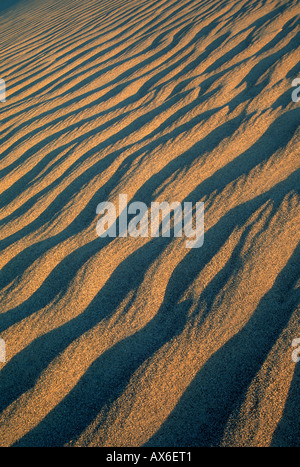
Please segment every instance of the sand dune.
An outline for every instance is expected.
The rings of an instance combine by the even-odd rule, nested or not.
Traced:
[[[292,81],[300,76],[299,53],[300,37],[299,2],[295,0],[18,0],[0,3],[0,78],[6,82],[6,102],[0,102],[0,336],[6,343],[6,362],[0,363],[0,446],[300,446],[299,401],[300,364],[292,361],[292,340],[300,337],[299,306],[299,104],[292,100]],[[130,202],[205,202],[205,239],[202,248],[187,249],[183,238],[117,237],[98,238],[96,206],[105,200],[116,204],[120,193],[126,193]]]

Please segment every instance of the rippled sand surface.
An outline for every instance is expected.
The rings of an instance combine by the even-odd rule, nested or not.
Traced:
[[[299,401],[300,365],[292,361],[292,339],[300,338],[299,277],[299,129],[300,103],[292,102],[292,81],[300,75],[300,40],[299,1],[287,0],[14,0],[0,5],[0,77],[6,81],[6,102],[0,102],[0,337],[6,342],[7,362],[0,364],[0,446],[300,446]],[[128,201],[205,202],[205,239],[202,248],[186,249],[184,238],[98,238],[96,206],[104,200],[116,204],[120,193],[128,195]]]

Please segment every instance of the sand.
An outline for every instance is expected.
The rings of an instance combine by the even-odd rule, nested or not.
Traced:
[[[299,1],[293,0],[17,0],[0,2],[0,78],[6,82],[6,102],[0,102],[0,337],[6,344],[6,362],[0,363],[0,446],[174,446],[300,446],[299,402],[300,364],[292,360],[292,339],[300,338],[299,275],[299,128],[300,103],[292,101],[292,81],[300,76],[300,40]],[[205,202],[205,236],[202,248],[186,249],[184,238],[116,237],[98,238],[96,205],[104,201],[116,203],[120,193],[127,194],[129,202]]]

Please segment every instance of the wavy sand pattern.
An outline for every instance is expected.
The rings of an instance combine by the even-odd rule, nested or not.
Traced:
[[[7,101],[0,104],[1,127],[0,192],[0,337],[6,341],[7,363],[0,363],[0,446],[300,446],[299,401],[300,364],[292,362],[292,339],[300,337],[299,279],[299,105],[291,100],[291,81],[300,76],[299,53],[300,36],[299,1],[293,0],[15,0],[0,7],[0,78],[6,79]],[[205,240],[202,248],[187,249],[182,238],[100,238],[96,236],[97,204],[105,200],[116,202],[120,193],[127,193],[129,201],[205,202]]]

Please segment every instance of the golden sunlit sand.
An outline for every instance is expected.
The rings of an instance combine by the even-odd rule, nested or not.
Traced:
[[[300,446],[299,402],[300,364],[292,361],[292,340],[300,337],[299,246],[300,229],[299,186],[299,131],[300,103],[292,101],[292,81],[300,76],[300,37],[299,4],[297,0],[4,0],[0,7],[0,78],[6,81],[6,102],[0,102],[0,337],[6,344],[6,362],[0,363],[0,446]],[[187,249],[184,238],[118,237],[98,238],[96,205],[106,200],[117,205],[119,193],[127,194],[129,202],[205,202],[205,234],[203,247]]]

